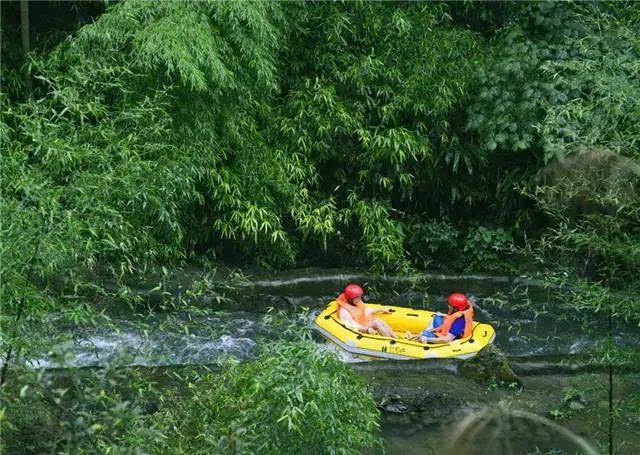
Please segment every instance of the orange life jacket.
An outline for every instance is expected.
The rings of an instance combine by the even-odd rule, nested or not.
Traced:
[[[464,332],[461,338],[466,338],[470,336],[472,332],[473,324],[473,306],[469,305],[469,308],[461,311],[451,312],[451,310],[447,316],[446,314],[443,324],[436,329],[435,333],[440,336],[446,336],[449,332],[454,322],[460,317],[464,317],[465,321],[465,325]]]
[[[348,299],[343,295],[345,294],[340,294],[336,300],[337,307],[337,311],[338,319],[340,318],[340,310],[343,309],[347,310],[350,314],[355,322],[365,327],[371,318],[366,314],[366,307],[364,303],[360,302],[353,305],[348,303]]]

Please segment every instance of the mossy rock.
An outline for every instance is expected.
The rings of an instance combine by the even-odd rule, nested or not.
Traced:
[[[489,345],[472,358],[461,362],[457,369],[461,375],[479,384],[484,384],[493,381],[501,383],[510,384],[516,383],[521,386],[521,382],[513,370],[506,355],[494,345]]]

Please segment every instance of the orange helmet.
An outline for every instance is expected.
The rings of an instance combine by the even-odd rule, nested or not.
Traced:
[[[469,303],[468,299],[464,294],[460,293],[453,293],[447,298],[449,305],[460,311],[465,310]]]
[[[358,297],[361,297],[364,293],[364,291],[362,287],[356,284],[349,284],[344,288],[343,293],[344,295],[347,299],[352,300]]]

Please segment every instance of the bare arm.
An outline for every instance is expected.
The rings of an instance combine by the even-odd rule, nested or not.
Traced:
[[[367,315],[372,315],[378,313],[383,313],[387,314],[392,312],[390,310],[389,308],[373,308],[367,307],[365,311]]]

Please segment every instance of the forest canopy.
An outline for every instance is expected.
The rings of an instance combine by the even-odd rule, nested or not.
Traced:
[[[382,271],[421,268],[498,271],[570,269],[576,276],[616,287],[634,277],[640,263],[638,192],[640,119],[640,14],[633,4],[622,2],[575,3],[269,2],[167,2],[127,1],[110,4],[87,4],[70,11],[64,3],[31,5],[33,48],[21,53],[18,38],[25,25],[16,19],[18,3],[3,8],[2,134],[2,253],[0,297],[8,314],[16,314],[25,295],[34,309],[55,305],[68,289],[89,295],[97,289],[95,274],[107,271],[118,279],[164,265],[210,261],[238,265],[285,267],[300,265],[366,265]],[[576,173],[557,174],[567,162],[594,171],[592,179],[571,179]],[[52,25],[42,19],[57,7],[64,14]],[[562,176],[552,182],[544,175]]]

